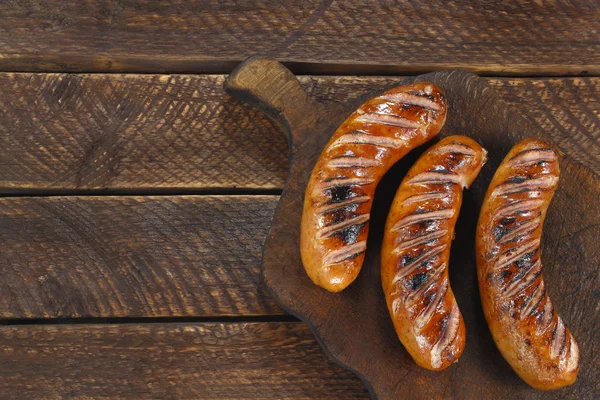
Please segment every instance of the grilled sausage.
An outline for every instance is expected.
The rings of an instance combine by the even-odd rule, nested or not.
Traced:
[[[550,201],[557,187],[559,176],[559,166],[557,156],[550,146],[540,141],[527,139],[514,146],[499,167],[489,187],[481,210],[476,237],[477,266],[482,304],[487,321],[495,342],[503,356],[522,379],[534,388],[547,390],[559,388],[574,383],[579,369],[579,354],[578,347],[572,335],[556,312],[546,290],[542,275],[540,244],[543,224]]]
[[[336,131],[321,154],[313,170],[306,190],[302,218],[300,243],[302,262],[309,277],[316,284],[332,292],[340,292],[355,280],[361,268],[364,258],[371,206],[376,186],[386,171],[412,149],[428,141],[438,133],[446,119],[446,104],[441,90],[431,83],[416,83],[409,85],[396,87],[366,102],[347,118]]]
[[[387,219],[381,254],[381,278],[387,305],[399,339],[418,365],[431,370],[442,370],[458,360],[465,347],[465,325],[449,283],[448,268],[451,242],[454,237],[454,229],[462,202],[462,190],[469,187],[478,174],[486,160],[486,152],[476,141],[464,136],[449,136],[426,151],[409,171],[396,194]]]

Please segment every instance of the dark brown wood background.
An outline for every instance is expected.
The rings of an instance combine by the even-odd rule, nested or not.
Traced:
[[[279,309],[260,286],[259,271],[262,246],[286,176],[288,151],[285,137],[256,110],[230,99],[221,89],[226,74],[251,53],[264,53],[283,61],[300,76],[302,85],[317,99],[343,101],[388,85],[402,75],[446,68],[462,68],[481,73],[506,101],[545,127],[549,139],[576,160],[600,175],[600,6],[596,1],[512,2],[308,1],[17,1],[0,1],[0,352],[0,397],[4,399],[45,398],[123,398],[222,399],[254,398],[331,399],[368,398],[368,393],[358,378],[328,360],[306,326]]]

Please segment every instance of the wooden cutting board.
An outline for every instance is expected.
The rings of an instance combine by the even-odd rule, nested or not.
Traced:
[[[545,223],[542,245],[545,278],[549,292],[559,312],[579,343],[581,354],[581,372],[574,386],[551,392],[536,391],[522,382],[500,355],[489,332],[480,303],[475,265],[474,234],[482,199],[496,168],[512,146],[523,138],[550,139],[539,126],[506,105],[481,78],[465,71],[441,71],[401,80],[398,84],[420,81],[432,82],[442,88],[448,101],[448,118],[439,137],[455,134],[468,135],[488,149],[489,160],[470,191],[466,191],[450,258],[450,280],[467,327],[466,348],[458,363],[441,372],[428,371],[415,364],[397,338],[386,307],[380,281],[379,254],[386,215],[397,188],[407,170],[428,145],[412,152],[390,170],[378,186],[373,204],[366,260],[358,279],[342,293],[332,294],[312,284],[302,266],[299,249],[300,224],[304,192],[313,167],[323,148],[339,124],[364,101],[378,93],[369,93],[346,103],[318,103],[305,92],[293,74],[277,61],[256,55],[245,61],[228,78],[224,88],[233,96],[261,108],[288,135],[291,153],[289,174],[264,249],[262,270],[264,282],[270,293],[283,308],[308,324],[329,356],[339,364],[353,371],[364,381],[374,398],[385,399],[413,398],[418,399],[446,398],[467,399],[588,399],[600,397],[600,266],[600,181],[593,173],[566,156],[561,156],[561,179]],[[523,115],[528,110],[523,103]]]

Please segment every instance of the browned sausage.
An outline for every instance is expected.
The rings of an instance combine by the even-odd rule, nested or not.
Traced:
[[[431,370],[442,370],[458,360],[465,347],[465,325],[449,283],[448,268],[451,242],[454,236],[454,229],[462,202],[462,190],[469,187],[478,174],[486,160],[486,152],[476,141],[464,136],[449,136],[426,151],[409,171],[397,192],[387,218],[381,256],[381,278],[387,305],[399,339],[418,365]]]
[[[300,243],[302,261],[308,275],[314,283],[332,292],[339,292],[355,280],[362,266],[366,245],[371,206],[376,185],[389,168],[411,150],[429,140],[439,132],[446,118],[446,104],[440,89],[429,83],[416,83],[409,85],[396,87],[366,102],[347,118],[336,131],[321,154],[312,172],[305,194]]]
[[[499,167],[489,187],[481,210],[476,238],[478,277],[483,308],[492,335],[501,353],[521,378],[534,388],[547,390],[559,388],[574,383],[579,369],[579,351],[575,340],[557,313],[546,291],[542,275],[540,244],[543,224],[550,201],[557,187],[559,176],[559,166],[557,156],[550,146],[538,140],[527,139],[514,146]]]

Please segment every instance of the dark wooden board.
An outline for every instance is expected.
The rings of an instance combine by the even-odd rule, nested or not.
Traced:
[[[287,175],[288,150],[285,138],[254,108],[243,105],[226,95],[222,89],[224,76],[209,75],[33,74],[0,73],[0,193],[14,193],[72,191],[82,192],[109,190],[114,193],[131,193],[236,190],[281,190]],[[536,121],[560,148],[600,174],[600,78],[506,79],[487,78],[503,99],[518,107]],[[382,89],[397,81],[399,77],[303,76],[300,80],[304,88],[318,100],[345,102],[369,91]]]
[[[328,360],[306,325],[300,322],[274,323],[237,323],[78,325],[0,326],[0,397],[4,400],[41,399],[178,399],[366,399],[368,394],[362,383],[351,374]]]
[[[600,14],[598,3],[593,0],[561,0],[553,2],[514,1],[510,2],[456,1],[350,1],[314,0],[189,1],[185,0],[159,1],[110,0],[101,2],[50,0],[16,1],[4,0],[0,9],[0,71],[89,71],[168,72],[229,72],[238,62],[255,53],[263,53],[292,64],[297,72],[312,73],[375,74],[463,67],[474,71],[501,74],[600,74],[600,47],[597,36],[600,29]]]
[[[496,167],[515,142],[527,137],[547,139],[538,125],[509,108],[484,81],[475,75],[462,71],[443,71],[403,80],[409,82],[415,79],[433,82],[443,89],[449,104],[448,118],[441,135],[460,134],[475,137],[489,151],[489,160],[470,191],[466,192],[451,256],[451,281],[467,327],[467,347],[459,363],[442,372],[433,372],[417,367],[399,343],[391,324],[381,289],[378,254],[386,212],[400,180],[419,152],[414,152],[391,170],[379,185],[371,215],[371,232],[363,270],[356,282],[340,294],[329,293],[312,284],[302,268],[298,245],[299,229],[305,188],[313,166],[323,147],[335,129],[369,94],[345,104],[317,102],[303,90],[291,72],[275,61],[264,57],[253,57],[231,74],[225,87],[234,96],[258,106],[288,133],[291,147],[290,173],[265,244],[262,272],[267,288],[285,309],[308,323],[328,354],[336,361],[354,371],[364,380],[374,397],[385,399],[410,396],[414,398],[592,398],[597,395],[600,378],[600,311],[597,306],[600,296],[598,265],[600,259],[597,238],[600,233],[600,182],[594,174],[566,157],[561,159],[561,182],[548,214],[542,245],[545,263],[545,275],[550,294],[581,347],[582,368],[577,383],[572,387],[549,393],[535,391],[520,380],[499,354],[488,331],[480,305],[475,273],[473,237],[481,201]]]
[[[205,196],[83,197],[54,197],[0,198],[0,319],[103,317],[206,317],[272,315],[284,315],[259,284],[260,257],[264,240],[279,196]]]

